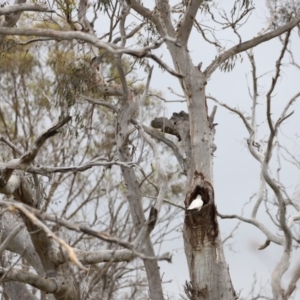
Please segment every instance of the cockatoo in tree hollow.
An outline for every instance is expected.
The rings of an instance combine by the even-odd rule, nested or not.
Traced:
[[[203,201],[201,196],[199,194],[192,202],[188,208],[186,209],[188,210],[190,210],[197,209],[199,212],[200,210],[201,209],[203,205]]]

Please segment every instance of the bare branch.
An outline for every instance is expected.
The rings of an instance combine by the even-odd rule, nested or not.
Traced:
[[[212,100],[218,103],[218,104],[239,115],[248,131],[250,134],[250,136],[247,142],[250,153],[261,163],[263,161],[264,157],[265,156],[261,153],[255,150],[253,146],[255,134],[255,131],[252,125],[250,125],[243,113],[238,110],[239,109],[233,108],[231,107],[226,104],[222,103],[216,99],[217,98],[211,96],[207,96],[207,98]]]
[[[134,119],[138,111],[138,100],[136,95],[131,95],[135,97],[129,97],[126,103],[123,103],[119,111],[116,129],[116,147],[120,161],[125,162],[131,161],[132,159],[128,150],[128,146],[129,142],[128,137],[131,131],[129,125],[132,119]],[[141,202],[141,190],[135,173],[133,169],[121,168],[123,177],[126,184],[126,190],[127,198],[133,222],[136,234],[140,231],[141,227],[144,223],[146,221],[143,208]],[[150,297],[156,299],[164,299],[162,288],[162,284],[160,278],[158,266],[157,262],[155,261],[144,260],[149,285]],[[154,256],[154,251],[152,243],[149,236],[144,245],[145,253],[150,256]]]
[[[286,115],[287,111],[290,107],[296,100],[299,96],[300,98],[300,92],[297,93],[297,94],[292,97],[286,105],[282,112],[281,116],[280,117],[277,121],[275,125],[275,128],[278,128],[283,121],[287,119],[287,118],[293,114],[293,112],[289,113],[291,114]]]
[[[84,270],[87,270],[81,263],[76,255],[77,252],[82,254],[82,252],[78,251],[71,247],[65,242],[58,237],[41,221],[39,219],[43,220],[47,220],[61,225],[71,230],[84,233],[98,238],[102,240],[107,242],[111,242],[124,247],[130,250],[135,257],[137,256],[143,259],[150,260],[166,260],[171,262],[171,256],[167,253],[161,256],[155,257],[148,256],[141,253],[137,251],[133,245],[128,242],[121,240],[117,238],[113,237],[106,233],[93,230],[86,226],[82,224],[77,224],[66,221],[61,219],[56,216],[51,215],[44,213],[25,204],[14,202],[6,202],[0,200],[0,204],[7,207],[11,210],[17,209],[24,213],[31,221],[47,233],[48,236],[52,238],[56,241],[64,248],[70,259],[73,262],[79,267]],[[109,251],[106,255],[110,255]]]
[[[296,214],[289,217],[288,222],[288,227],[291,228],[293,226],[295,221],[299,221],[300,219],[300,212]]]
[[[144,22],[142,22],[142,23],[135,27],[130,33],[126,34],[126,39],[128,39],[134,36],[139,30],[143,28],[146,23]],[[121,42],[121,37],[118,37],[114,39],[113,42],[115,44],[117,44],[120,40]]]
[[[276,68],[275,75],[272,79],[271,87],[270,88],[266,96],[267,100],[267,119],[270,131],[271,131],[271,134],[275,134],[276,128],[274,128],[273,122],[271,118],[271,97],[276,85],[278,79],[280,75],[281,66],[281,62],[284,56],[289,41],[291,30],[287,31],[283,46],[279,57],[277,61],[276,62]]]
[[[263,195],[265,188],[265,181],[261,173],[260,180],[260,184],[258,193],[256,202],[254,206],[252,211],[251,218],[255,219],[260,205],[263,199]]]
[[[149,87],[152,75],[153,69],[155,67],[151,66],[149,70],[149,71],[146,84],[145,88],[140,100],[140,113],[139,117],[141,121],[141,107],[143,106],[147,96],[148,95]]]
[[[116,161],[108,161],[104,158],[97,157],[90,161],[79,166],[61,167],[42,166],[38,167],[30,167],[25,170],[28,172],[34,174],[38,174],[46,176],[52,173],[57,173],[78,172],[82,172],[87,170],[93,167],[98,166],[110,167],[114,165],[116,165],[127,168],[137,167],[140,168],[138,164],[134,162],[130,162],[126,163],[115,160]],[[23,169],[21,168],[15,168],[18,169]],[[101,160],[105,160],[106,161],[101,161]]]
[[[60,284],[53,279],[47,279],[33,273],[24,271],[20,269],[6,268],[8,269],[2,268],[0,266],[0,276],[6,275],[0,279],[4,282],[15,281],[22,282],[28,284],[29,284],[43,291],[50,293],[55,293],[59,291],[59,290],[63,288],[64,284]]]
[[[128,98],[128,87],[125,75],[124,68],[123,70],[121,59],[122,55],[121,54],[119,55],[115,55],[115,58],[118,71],[122,86],[123,92],[122,99],[123,97],[123,103],[127,103],[126,102]],[[125,48],[126,42],[125,22],[130,10],[131,9],[122,2],[121,3],[122,8],[121,12],[120,21],[119,25],[121,37],[121,46]]]
[[[182,103],[187,101],[183,99],[181,100],[168,100],[161,96],[156,94],[150,93],[149,92],[148,96],[153,96],[158,98],[163,101],[167,103],[176,102],[180,102]]]
[[[262,223],[255,219],[251,219],[245,218],[244,217],[233,214],[234,215],[226,215],[220,214],[218,211],[218,216],[222,219],[237,219],[246,223],[252,224],[253,225],[259,229],[266,235],[267,239],[271,240],[274,244],[275,243],[279,245],[283,245],[284,244],[284,240],[282,238],[275,235],[270,232]]]
[[[156,162],[156,167],[158,172],[159,178],[159,187],[160,185],[159,194],[157,200],[154,207],[157,210],[157,217],[160,211],[167,188],[168,179],[160,159],[160,155],[156,144],[145,132],[142,127],[138,124],[139,125],[136,125],[140,133],[153,150],[155,156]]]
[[[148,9],[136,1],[134,0],[126,0],[126,1],[131,7],[133,9],[144,17],[149,20],[153,20],[154,19],[154,15],[153,12]]]
[[[187,170],[187,167],[185,159],[182,156],[179,151],[178,147],[170,140],[166,138],[163,134],[144,125],[143,126],[144,130],[153,137],[164,143],[171,148],[179,163],[181,167],[184,174],[186,174]]]
[[[144,225],[141,229],[134,243],[139,250],[141,247],[149,236],[151,232],[154,228],[158,218],[165,195],[167,188],[168,179],[160,159],[160,155],[156,144],[147,134],[142,127],[137,121],[136,126],[140,133],[153,150],[156,162],[156,167],[158,172],[159,180],[159,191],[154,207],[151,208],[148,221]],[[140,101],[140,121],[141,119],[141,107],[145,100],[148,93],[153,67],[149,68],[149,72],[145,89]]]
[[[272,290],[274,297],[280,298],[281,292],[281,278],[288,268],[290,264],[290,258],[292,247],[292,234],[290,229],[287,224],[286,219],[286,214],[285,203],[280,188],[274,179],[270,176],[269,171],[269,167],[268,165],[271,158],[273,145],[273,140],[276,133],[271,131],[269,137],[268,144],[264,160],[262,164],[262,173],[264,178],[266,182],[270,187],[273,191],[275,195],[278,202],[279,210],[278,209],[279,216],[279,220],[280,226],[283,231],[284,235],[284,251],[281,258],[279,262],[275,268],[272,274],[272,278],[271,282]]]
[[[80,97],[84,98],[86,100],[91,103],[100,105],[108,108],[112,110],[113,112],[117,113],[118,111],[117,107],[107,101],[103,100],[99,100],[93,99],[92,98],[85,95],[82,95],[81,93]]]
[[[19,203],[13,203],[15,204],[10,204],[10,209],[12,210],[17,209],[19,210],[27,216],[31,221],[34,224],[40,228],[46,233],[48,237],[53,238],[61,247],[65,248],[67,252],[71,262],[72,262],[76,265],[81,269],[87,271],[88,269],[84,267],[78,259],[72,247],[71,247],[63,240],[54,234],[44,223],[37,219],[35,215],[29,210],[29,207],[25,207],[23,204]]]
[[[265,249],[270,245],[271,241],[267,239],[264,244],[259,247],[258,250],[264,250]]]
[[[78,10],[78,20],[82,27],[82,31],[91,33],[92,34],[93,34],[93,30],[92,23],[90,23],[86,16],[88,7],[88,1],[86,0],[81,0],[79,1]]]
[[[116,55],[116,64],[118,69],[119,75],[122,85],[122,99],[125,104],[128,98],[128,90],[129,90],[125,76],[125,74],[124,70],[122,66],[121,59],[121,55]]]
[[[16,236],[24,227],[24,226],[20,225],[22,226],[18,226],[14,228],[2,243],[0,246],[0,256],[2,256],[3,252],[4,251],[5,251],[7,247],[10,243]]]
[[[27,230],[23,230],[17,234],[13,240],[8,244],[6,249],[13,252],[18,254],[24,258],[35,270],[40,276],[43,276],[45,272],[42,263],[38,254],[34,247],[31,237]],[[24,226],[24,222],[14,213],[11,213],[8,211],[3,212],[3,209],[1,212],[1,226],[3,230],[2,233],[2,241],[8,237],[11,232],[11,228],[14,228],[16,225],[20,227]]]
[[[201,34],[204,40],[218,48],[221,48],[221,46],[218,42],[209,40],[205,34],[205,33],[201,26],[195,18],[194,23],[196,28]]]
[[[23,153],[12,143],[3,137],[1,135],[0,140],[1,141],[7,145],[14,151],[20,155]]]
[[[290,282],[286,292],[284,296],[286,297],[283,299],[287,300],[291,298],[290,297],[296,288],[297,281],[299,280],[300,276],[300,266],[298,263],[297,269],[296,269],[292,278]]]
[[[185,12],[178,31],[178,37],[179,39],[184,45],[187,44],[194,22],[196,16],[199,8],[203,2],[203,0],[192,0],[186,3],[189,3],[187,4]]]
[[[166,199],[163,199],[164,202],[173,206],[182,209],[180,210],[185,210],[185,207],[181,205],[179,205],[173,202]],[[155,198],[153,197],[148,197],[151,198]]]
[[[183,78],[184,76],[184,75],[175,71],[171,68],[162,60],[155,55],[151,53],[149,53],[144,57],[148,57],[152,59],[158,63],[160,65],[167,71],[171,74],[179,78]]]
[[[51,137],[55,135],[60,131],[57,131],[61,128],[72,119],[69,115],[60,121],[55,125],[48,129],[47,131],[37,138],[30,150],[28,151],[20,157],[20,164],[28,164],[32,162],[35,158],[38,152],[43,145],[46,140]]]
[[[256,116],[257,98],[258,94],[257,81],[256,69],[256,65],[252,49],[248,52],[250,53],[247,52],[248,57],[251,64],[252,72],[252,81],[253,87],[252,102],[252,109],[251,107],[252,112],[251,121],[251,125],[254,129],[254,130],[256,134]],[[255,139],[255,136],[254,137]]]
[[[21,15],[21,12],[16,13],[7,15],[6,15],[4,20],[1,25],[3,27],[11,27],[15,26],[19,19]],[[3,43],[5,35],[0,35],[0,47]],[[17,4],[21,4],[26,2],[26,0],[16,0],[15,3]]]
[[[264,34],[252,39],[237,45],[233,47],[221,54],[208,66],[204,72],[204,73],[207,77],[211,76],[214,71],[224,62],[232,56],[236,54],[240,53],[256,46],[267,41],[276,37],[294,28],[300,21],[300,17],[298,17],[284,25],[268,33]]]
[[[209,119],[210,127],[213,128],[214,124],[213,124],[215,116],[217,110],[217,106],[215,105],[213,108],[213,109],[209,117]]]
[[[35,158],[38,152],[43,145],[46,140],[51,137],[57,134],[59,129],[65,125],[65,124],[71,120],[71,116],[67,116],[55,125],[53,126],[44,133],[37,138],[30,150],[21,156],[20,159],[14,159],[6,163],[0,163],[0,193],[10,195],[14,193],[19,187],[21,183],[20,175],[13,174],[13,170],[19,169],[26,171]],[[36,170],[33,166],[32,170]],[[12,144],[9,145],[12,146]]]
[[[111,250],[85,251],[78,249],[74,249],[74,251],[82,264],[87,265],[96,264],[104,262],[128,262],[133,260],[133,259],[137,257],[131,250],[125,249]],[[162,255],[158,257],[155,258],[158,260],[165,260]]]
[[[0,8],[0,15],[4,15],[14,13],[26,11],[30,11],[49,12],[55,12],[54,10],[50,10],[46,5],[38,4],[39,3],[31,4],[27,3],[29,4],[24,4],[12,5]]]
[[[165,63],[155,55],[148,51],[159,48],[162,44],[166,41],[173,43],[177,46],[180,46],[176,40],[167,36],[163,37],[152,45],[136,50],[129,48],[124,48],[119,46],[112,43],[108,43],[101,41],[96,37],[90,34],[82,32],[76,31],[61,31],[48,29],[16,28],[0,27],[0,35],[10,35],[31,36],[35,36],[48,37],[52,38],[56,40],[71,40],[76,39],[81,40],[101,49],[104,49],[113,54],[126,54],[141,58],[144,57],[148,57],[154,60],[164,68],[170,73],[175,76],[182,78],[184,76],[171,68]]]
[[[235,113],[240,116],[249,133],[253,133],[253,131],[254,131],[252,127],[248,122],[243,114],[237,109],[231,107],[224,103],[222,103],[216,99],[217,98],[211,96],[207,96],[207,98],[212,100],[219,104],[220,105]]]
[[[224,244],[230,239],[234,237],[234,233],[238,228],[241,223],[242,222],[238,222],[236,225],[231,231],[229,235],[227,235],[227,237],[222,240],[223,245]]]
[[[176,95],[177,96],[184,99],[182,100],[185,102],[186,101],[185,96],[178,93],[173,90],[172,87],[169,86],[168,89],[171,93]]]

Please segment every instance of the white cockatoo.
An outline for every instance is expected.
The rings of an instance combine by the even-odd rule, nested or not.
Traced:
[[[201,196],[199,194],[192,202],[188,208],[186,209],[188,210],[190,210],[197,209],[199,212],[200,210],[201,209],[203,205],[203,201]]]

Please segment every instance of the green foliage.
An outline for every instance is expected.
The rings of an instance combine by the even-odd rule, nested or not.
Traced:
[[[103,11],[101,10],[107,11],[107,10],[110,6],[111,8],[112,2],[111,0],[97,0],[94,5],[95,9],[98,10]]]
[[[0,56],[2,56],[11,49],[16,47],[17,44],[14,38],[5,38],[4,42],[0,45]]]
[[[233,17],[236,13],[240,13],[243,9],[245,12],[254,8],[254,5],[253,0],[235,0],[233,7],[231,10],[231,16]]]
[[[235,66],[237,61],[239,57],[241,63],[242,61],[242,56],[239,54],[232,56],[219,66],[219,67],[221,71],[226,73],[227,72],[231,72]]]
[[[0,55],[0,73],[4,73],[8,71],[17,74],[22,75],[26,73],[30,73],[37,64],[35,57],[25,48],[15,47],[15,44],[13,40],[9,39],[4,45],[6,45],[2,52],[2,55]]]
[[[49,53],[48,64],[51,68],[55,75],[55,80],[54,82],[56,87],[55,91],[59,97],[60,100],[66,102],[68,107],[72,106],[75,102],[78,95],[83,93],[94,94],[97,90],[95,80],[95,74],[94,70],[90,67],[89,58],[76,59],[76,55],[72,52],[57,51],[53,51]]]

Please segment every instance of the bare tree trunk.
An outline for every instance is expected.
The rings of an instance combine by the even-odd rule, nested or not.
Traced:
[[[182,83],[188,104],[189,114],[187,121],[174,122],[181,125],[178,129],[182,138],[189,155],[187,174],[188,180],[185,203],[187,208],[199,194],[202,198],[204,205],[200,211],[187,211],[185,217],[183,236],[185,244],[185,250],[188,263],[191,282],[187,287],[188,293],[194,297],[193,299],[235,299],[235,293],[231,283],[227,265],[225,259],[217,219],[214,195],[212,166],[213,158],[213,135],[214,131],[213,124],[208,115],[205,93],[206,77],[195,65],[194,67],[185,49],[185,54],[178,55],[178,50],[175,56],[176,62],[180,68],[178,71],[186,75]],[[186,126],[182,126],[183,122],[186,122]]]
[[[138,111],[138,103],[136,99],[133,99],[133,92],[130,92],[128,96],[127,103],[123,103],[117,124],[116,132],[118,152],[120,161],[126,162],[131,161],[130,154],[128,148],[128,140],[130,132],[128,126],[130,122],[136,115]],[[122,167],[122,172],[127,188],[127,197],[133,222],[137,235],[147,219],[145,218],[141,201],[141,193],[138,181],[136,177],[133,169],[126,168]],[[144,264],[146,269],[150,295],[151,300],[160,300],[164,299],[158,263],[154,260],[144,260]],[[154,250],[150,238],[148,238],[145,243],[145,253],[149,256],[155,256]]]
[[[197,299],[235,299],[235,293],[232,287],[227,265],[225,260],[217,219],[214,195],[212,166],[213,156],[213,125],[209,118],[207,108],[205,93],[206,79],[203,73],[199,69],[189,64],[190,73],[185,77],[184,83],[186,96],[189,98],[188,105],[189,113],[191,157],[190,164],[188,171],[188,190],[186,194],[185,204],[187,206],[200,194],[204,203],[204,205],[200,211],[195,213],[189,211],[186,213],[183,233],[184,237],[185,247],[192,285],[191,287]]]
[[[212,165],[213,125],[209,120],[206,101],[205,90],[207,79],[200,69],[193,65],[187,46],[188,40],[193,24],[193,20],[202,1],[191,1],[186,9],[185,16],[175,32],[170,16],[170,7],[168,1],[162,0],[157,0],[155,9],[157,13],[155,16],[135,1],[128,1],[133,9],[154,23],[161,37],[168,36],[176,39],[178,43],[166,41],[170,53],[177,72],[183,75],[180,81],[188,105],[189,117],[179,115],[179,122],[173,120],[182,140],[185,145],[188,182],[187,186],[185,203],[187,207],[195,199],[197,195],[201,195],[204,202],[204,205],[200,212],[186,213],[183,234],[191,281],[186,290],[191,299],[204,299],[208,300],[225,299],[235,299],[235,293],[233,289],[224,255],[217,222],[212,175]]]

